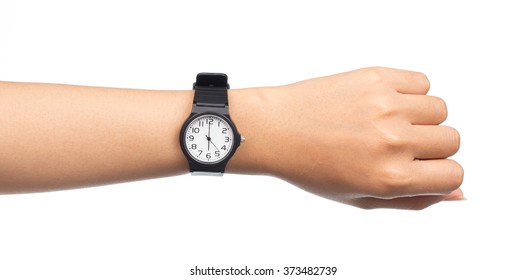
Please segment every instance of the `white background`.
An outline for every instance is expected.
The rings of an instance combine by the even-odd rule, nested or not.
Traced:
[[[454,158],[465,167],[464,191],[467,201],[442,203],[418,212],[390,210],[366,211],[319,198],[275,178],[228,175],[222,178],[175,177],[52,193],[0,196],[0,279],[200,279],[188,273],[195,266],[280,268],[284,266],[338,266],[338,273],[331,277],[252,277],[256,279],[515,279],[525,279],[525,168],[524,105],[526,66],[524,28],[526,24],[525,11],[517,1],[359,1],[214,1],[8,1],[0,0],[0,80],[23,81],[154,89],[190,89],[197,72],[215,71],[228,73],[232,88],[283,84],[314,77],[376,65],[424,71],[432,82],[431,93],[447,100],[450,116],[446,124],[456,127],[462,134],[462,148]],[[253,279],[238,277],[202,277],[206,279]]]

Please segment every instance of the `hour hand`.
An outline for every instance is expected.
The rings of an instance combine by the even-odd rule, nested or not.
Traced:
[[[210,150],[210,146],[211,138],[209,136],[205,135],[206,139],[207,137],[208,145],[208,152]]]

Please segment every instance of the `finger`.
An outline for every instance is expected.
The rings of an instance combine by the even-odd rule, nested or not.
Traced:
[[[464,172],[462,166],[456,162],[449,159],[427,160],[417,160],[412,161],[410,167],[413,175],[410,183],[406,186],[406,190],[401,190],[408,195],[428,195],[447,194],[458,188],[462,184]]]
[[[460,144],[460,134],[453,128],[446,126],[437,126],[433,125],[431,126],[415,125],[410,128],[412,141],[411,145],[414,157],[418,159],[440,159],[449,157],[455,154],[459,150]]]
[[[453,201],[466,200],[466,198],[464,196],[463,191],[459,188],[449,194],[445,196],[444,201]]]
[[[459,188],[449,194],[445,195],[430,195],[407,197],[402,197],[390,199],[385,199],[369,197],[359,198],[353,199],[347,203],[363,209],[391,208],[389,209],[421,210],[439,202],[449,200],[447,201],[456,200],[462,200],[463,196],[458,195],[462,193]]]
[[[424,95],[428,92],[430,87],[430,83],[426,75],[420,72],[416,72],[412,71],[397,69],[390,69],[390,78],[391,84],[398,92],[406,94],[413,94]]]
[[[433,96],[411,95],[400,95],[400,102],[399,106],[401,106],[403,111],[405,115],[412,124],[426,125],[430,125],[439,124],[445,121],[447,117],[447,108],[446,104],[443,99]]]

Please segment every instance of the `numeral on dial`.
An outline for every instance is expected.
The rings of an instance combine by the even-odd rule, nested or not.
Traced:
[[[184,139],[185,143],[184,144],[185,150],[189,156],[193,158],[194,160],[203,164],[212,164],[220,162],[228,156],[232,150],[232,146],[234,145],[234,134],[233,129],[229,124],[229,122],[215,115],[209,114],[205,114],[193,119],[188,125],[185,131]]]

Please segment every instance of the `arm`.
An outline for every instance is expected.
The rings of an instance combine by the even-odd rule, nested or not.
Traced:
[[[0,193],[11,193],[44,191],[107,184],[118,182],[179,174],[185,172],[186,163],[178,144],[178,128],[189,114],[192,100],[192,91],[169,92],[103,88],[47,84],[19,83],[0,83]]]
[[[447,116],[445,104],[441,99],[426,95],[429,85],[426,77],[419,73],[383,68],[369,68],[331,76],[309,80],[286,86],[235,90],[229,90],[230,113],[239,130],[248,139],[240,147],[226,168],[228,172],[271,175],[279,177],[320,196],[365,208],[380,207],[421,208],[444,199],[460,199],[462,194],[459,189],[464,172],[458,163],[446,159],[459,149],[459,135],[453,128],[438,126]],[[20,83],[0,83],[0,192],[7,193],[53,190],[180,174],[187,171],[187,163],[177,143],[180,126],[190,113],[193,91],[153,91]]]

